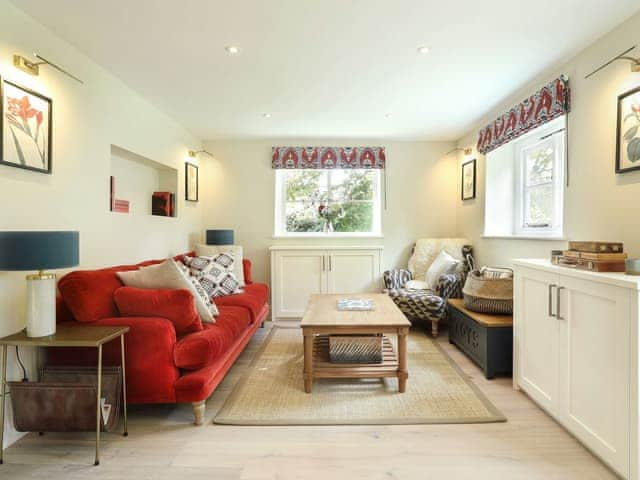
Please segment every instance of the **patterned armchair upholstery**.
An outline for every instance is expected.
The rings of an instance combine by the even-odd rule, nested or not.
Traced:
[[[406,283],[414,278],[415,272],[420,272],[422,279],[426,270],[430,264],[428,258],[425,262],[428,266],[422,265],[416,268],[416,248],[426,243],[428,248],[433,249],[433,243],[442,244],[445,250],[459,259],[465,259],[466,255],[472,253],[472,249],[464,239],[421,239],[414,247],[410,264],[413,268],[413,272],[409,269],[396,269],[385,271],[383,277],[385,288],[383,292],[389,294],[400,309],[410,320],[426,321],[431,322],[431,333],[435,338],[438,334],[438,322],[446,317],[446,304],[448,298],[462,298],[462,291],[468,270],[467,262],[463,261],[461,268],[454,273],[444,275],[440,277],[435,290],[418,290],[405,288]],[[436,246],[437,254],[443,249]]]

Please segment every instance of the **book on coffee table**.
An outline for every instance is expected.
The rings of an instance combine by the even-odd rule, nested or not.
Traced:
[[[341,311],[370,311],[375,310],[375,305],[373,299],[353,298],[342,298],[337,301],[337,309]]]

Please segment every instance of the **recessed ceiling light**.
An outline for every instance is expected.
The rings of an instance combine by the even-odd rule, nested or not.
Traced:
[[[426,54],[429,53],[430,49],[428,46],[419,46],[417,49],[418,53],[422,54]]]
[[[272,114],[268,113],[264,113],[263,116],[263,118],[271,118],[272,116]]]
[[[225,49],[230,55],[235,55],[240,53],[240,49],[238,46],[230,45],[231,46],[226,46]]]
[[[388,113],[386,114],[385,115],[386,118],[391,118],[392,116],[392,114],[390,113]]]

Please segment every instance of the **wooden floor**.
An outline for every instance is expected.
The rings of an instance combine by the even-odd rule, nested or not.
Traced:
[[[93,446],[91,434],[47,434],[43,438],[31,433],[6,450],[5,464],[0,467],[0,479],[34,478],[51,480],[84,478],[101,479],[191,479],[226,480],[389,479],[491,479],[498,480],[607,479],[616,477],[584,448],[521,393],[511,389],[511,379],[503,378],[487,381],[478,368],[446,341],[446,330],[439,340],[446,350],[488,397],[508,418],[508,423],[464,425],[282,427],[241,427],[212,425],[210,421],[247,366],[256,349],[264,339],[268,329],[261,329],[219,388],[207,403],[207,420],[201,428],[191,425],[191,408],[187,405],[133,406],[130,412],[129,438],[113,434],[105,434],[100,467],[93,467]]]

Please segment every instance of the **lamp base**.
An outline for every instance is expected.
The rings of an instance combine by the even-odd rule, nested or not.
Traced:
[[[56,330],[56,275],[47,273],[41,271],[37,274],[27,275],[27,299],[26,322],[26,335],[29,337],[41,337],[55,334]]]

